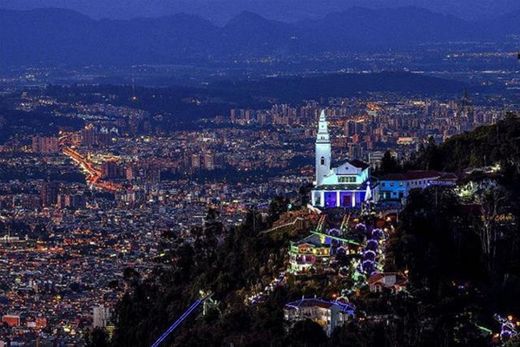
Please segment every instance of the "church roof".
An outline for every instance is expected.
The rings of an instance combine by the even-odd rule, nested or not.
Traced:
[[[341,159],[343,160],[334,161],[333,165],[332,166],[337,168],[346,165],[344,164],[349,164],[354,167],[361,170],[364,170],[370,166],[370,165],[360,160],[354,159]]]
[[[312,234],[300,240],[293,243],[296,246],[304,244],[309,244],[318,247],[324,246],[325,245],[321,242],[321,238],[319,236]]]
[[[362,161],[355,159],[353,160],[349,160],[349,161],[352,165],[361,169],[364,170],[370,166],[370,165]]]

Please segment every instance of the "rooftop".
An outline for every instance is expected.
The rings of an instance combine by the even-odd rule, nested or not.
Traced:
[[[335,308],[342,312],[350,315],[354,315],[355,308],[352,304],[336,300],[337,301],[330,301],[318,298],[302,298],[302,299],[288,303],[285,306],[286,309],[292,309],[296,310],[301,308],[310,307],[318,307],[322,308],[329,309]]]
[[[408,171],[404,173],[393,173],[382,176],[379,180],[398,181],[410,180],[423,179],[452,179],[456,180],[457,178],[456,174],[436,171],[430,170],[414,170],[412,171]]]

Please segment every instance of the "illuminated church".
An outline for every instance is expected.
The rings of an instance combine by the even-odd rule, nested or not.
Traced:
[[[319,120],[318,130],[315,147],[316,157],[315,170],[316,168],[316,179],[314,188],[311,193],[312,205],[316,207],[328,208],[335,207],[354,208],[361,207],[362,203],[373,199],[369,179],[369,165],[358,160],[348,160],[339,166],[334,168],[331,167],[331,145],[328,124],[324,111],[322,111]]]

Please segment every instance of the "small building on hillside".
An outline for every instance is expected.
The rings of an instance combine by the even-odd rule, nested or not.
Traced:
[[[379,200],[406,200],[411,190],[416,189],[424,189],[431,186],[455,186],[458,178],[455,174],[435,171],[427,171],[419,170],[417,171],[409,171],[405,173],[398,173],[385,175],[379,179]]]
[[[317,298],[302,298],[302,299],[292,302],[286,304],[284,308],[284,319],[292,324],[302,320],[309,319],[322,326],[326,333],[330,336],[336,327],[341,326],[354,317],[355,313],[355,307],[349,303],[341,301],[330,301]]]
[[[337,271],[331,265],[339,253],[344,254],[350,254],[359,252],[360,244],[356,241],[344,238],[339,229],[331,229],[324,231],[312,231],[310,235],[298,241],[290,243],[289,252],[289,266],[287,271],[294,275],[319,275],[324,273]]]
[[[403,273],[389,272],[384,273],[377,273],[370,276],[368,280],[369,287],[371,292],[381,292],[386,289],[390,290],[394,294],[398,293],[406,289],[408,281],[407,277]]]
[[[289,256],[290,256],[288,272],[298,275],[310,273],[311,269],[315,273],[323,272],[325,268],[329,265],[330,257],[330,244],[317,235],[316,234],[312,234],[296,242],[291,242],[289,250]]]
[[[6,324],[10,327],[19,327],[21,324],[21,320],[20,315],[8,314],[2,316],[2,323]]]

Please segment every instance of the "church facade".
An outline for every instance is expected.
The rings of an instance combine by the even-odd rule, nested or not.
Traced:
[[[315,167],[316,171],[315,176],[314,188],[311,193],[312,206],[326,208],[340,207],[349,208],[357,208],[361,206],[363,202],[368,201],[373,199],[372,188],[370,184],[369,165],[359,160],[348,160],[339,166],[332,168],[332,151],[326,116],[323,110],[320,115],[317,135],[315,147]]]

